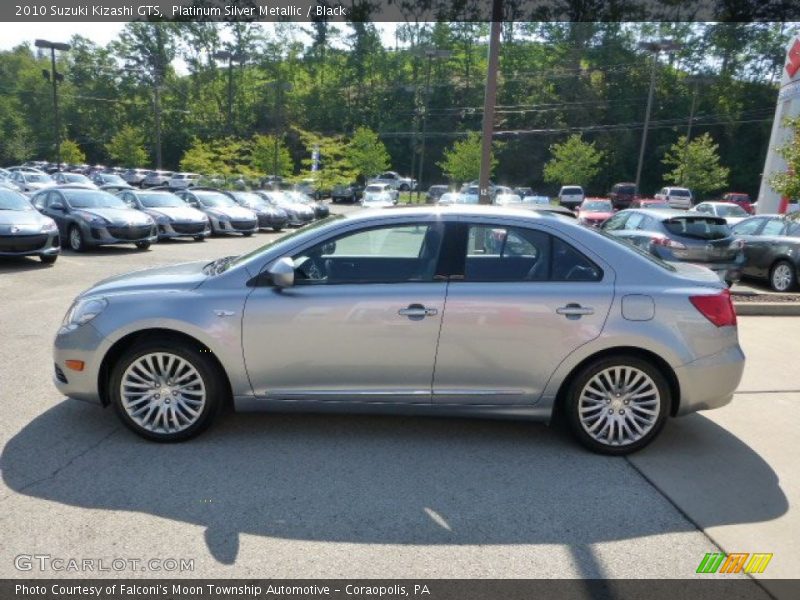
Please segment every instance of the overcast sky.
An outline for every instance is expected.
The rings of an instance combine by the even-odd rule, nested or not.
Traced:
[[[39,22],[35,23],[0,23],[0,50],[7,50],[26,42],[32,43],[37,37],[53,41],[66,42],[75,34],[79,33],[99,44],[104,45],[116,37],[126,23],[116,22],[101,23],[97,22],[85,23],[60,23]]]

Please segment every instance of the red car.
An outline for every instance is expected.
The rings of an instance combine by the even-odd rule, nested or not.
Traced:
[[[754,211],[751,200],[749,195],[745,193],[734,192],[730,192],[723,195],[722,200],[724,202],[728,202],[737,204],[749,214],[754,214]]]
[[[601,225],[616,212],[613,207],[611,200],[603,198],[587,198],[578,206],[577,214],[579,223],[597,228]]]

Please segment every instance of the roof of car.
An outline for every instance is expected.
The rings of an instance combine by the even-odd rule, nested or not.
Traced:
[[[631,209],[626,209],[621,212],[639,212],[664,219],[668,219],[681,216],[698,217],[705,217],[710,216],[700,213],[677,209],[665,208],[633,208]]]
[[[495,216],[499,217],[535,219],[545,219],[549,222],[552,218],[539,213],[533,207],[509,207],[494,205],[456,204],[415,206],[402,205],[378,209],[365,210],[345,215],[347,219],[355,221],[390,216],[426,217],[438,215],[443,216],[455,216],[476,217]],[[542,210],[542,213],[555,211]]]

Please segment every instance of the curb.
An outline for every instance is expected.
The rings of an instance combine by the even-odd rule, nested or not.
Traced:
[[[800,302],[746,302],[738,303],[734,300],[735,311],[738,316],[800,316]]]

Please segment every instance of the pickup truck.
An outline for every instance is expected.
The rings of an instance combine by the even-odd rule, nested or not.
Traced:
[[[415,179],[401,176],[396,172],[390,172],[392,171],[382,173],[376,177],[372,178],[367,181],[367,184],[387,184],[397,191],[410,191],[416,189],[417,183]]]

